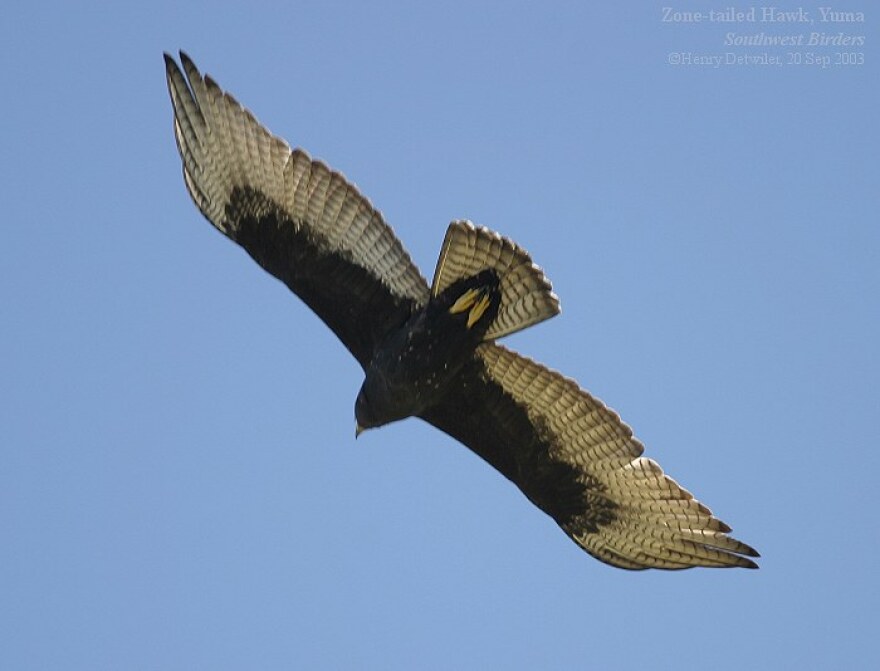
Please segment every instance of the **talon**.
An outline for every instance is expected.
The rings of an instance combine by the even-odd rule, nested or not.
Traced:
[[[481,318],[490,304],[490,299],[487,295],[483,294],[479,301],[471,308],[467,322],[467,327],[470,328]]]
[[[455,303],[448,309],[451,314],[457,314],[463,312],[471,307],[475,303],[480,292],[478,289],[469,289],[457,299]]]

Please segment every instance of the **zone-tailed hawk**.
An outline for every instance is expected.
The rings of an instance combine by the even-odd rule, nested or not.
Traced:
[[[182,68],[166,53],[166,74],[174,111],[174,129],[187,189],[203,215],[221,232],[244,248],[264,269],[286,284],[331,328],[364,369],[366,376],[354,405],[358,431],[411,416],[419,417],[463,443],[510,480],[587,552],[602,561],[622,568],[755,567],[756,550],[726,534],[731,529],[663,472],[653,460],[641,456],[644,448],[617,414],[566,377],[497,344],[494,340],[556,315],[560,307],[548,281],[523,248],[493,232],[458,220],[449,226],[430,288],[378,211],[343,176],[273,135],[181,52]]]

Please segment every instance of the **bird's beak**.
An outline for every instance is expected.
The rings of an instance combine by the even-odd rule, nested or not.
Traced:
[[[356,440],[362,432],[365,430],[360,424],[356,422],[356,427],[355,436]]]

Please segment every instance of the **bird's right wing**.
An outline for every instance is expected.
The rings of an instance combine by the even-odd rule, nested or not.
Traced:
[[[326,322],[363,366],[367,367],[376,343],[428,300],[429,287],[392,231],[375,208],[343,176],[273,135],[210,78],[202,76],[189,58],[181,52],[183,71],[171,57],[165,54],[167,80],[173,106],[175,134],[182,161],[186,187],[199,209],[216,228],[244,248],[263,268],[286,284]]]
[[[758,557],[756,550],[726,534],[731,528],[713,516],[710,510],[665,474],[655,461],[641,456],[644,448],[618,415],[566,377],[498,345],[485,342],[459,375],[460,385],[421,417],[466,445],[518,486],[533,503],[550,515],[579,546],[601,561],[626,569],[662,568],[679,569],[697,566],[757,568],[749,557]]]

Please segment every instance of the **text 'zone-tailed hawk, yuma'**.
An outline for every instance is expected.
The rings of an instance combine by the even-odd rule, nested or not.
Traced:
[[[358,431],[412,416],[421,418],[464,444],[516,485],[529,500],[554,519],[573,541],[599,560],[621,568],[755,567],[756,550],[726,534],[731,529],[647,458],[628,426],[613,412],[570,379],[497,344],[495,340],[558,314],[560,306],[543,271],[513,241],[464,221],[454,221],[447,230],[430,287],[379,212],[344,177],[268,132],[254,117],[181,53],[181,66],[166,54],[167,79],[174,112],[174,126],[186,187],[201,212],[221,232],[245,249],[260,266],[287,285],[329,326],[365,370],[365,378],[354,405]]]

